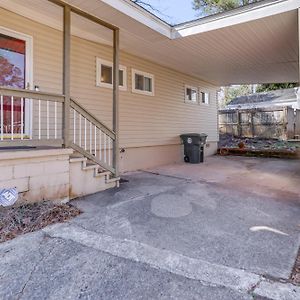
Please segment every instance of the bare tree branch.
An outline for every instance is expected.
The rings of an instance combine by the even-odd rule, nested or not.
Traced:
[[[168,15],[164,13],[160,10],[158,9],[147,1],[139,0],[130,0],[133,2],[146,9],[150,11],[154,14],[158,16],[163,18],[163,19],[167,18],[171,20],[173,18]]]
[[[141,0],[132,0],[132,2],[133,2],[140,5],[145,6],[149,8],[153,11],[159,13],[161,13],[159,10],[154,7],[149,3]]]

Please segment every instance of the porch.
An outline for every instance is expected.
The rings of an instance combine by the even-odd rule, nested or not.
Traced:
[[[33,38],[25,34],[21,34],[9,28],[1,28],[1,63],[0,104],[0,165],[3,172],[0,179],[1,188],[17,187],[22,201],[32,202],[44,199],[51,200],[67,200],[76,197],[101,191],[118,185],[119,179],[119,140],[118,133],[119,111],[119,91],[117,82],[119,82],[119,29],[63,1],[49,0],[43,2],[45,7],[54,9],[56,16],[60,17],[60,33],[57,38],[61,38],[60,53],[56,51],[57,59],[61,61],[61,66],[56,68],[62,72],[56,76],[61,79],[61,83],[56,82],[59,88],[53,88],[53,84],[45,83],[45,86],[33,85],[40,79],[33,75],[33,65],[34,55],[42,55],[33,50]],[[78,27],[78,22],[84,22],[94,28],[101,27],[105,31],[110,32],[112,48],[112,89],[110,97],[111,109],[110,128],[102,122],[75,99],[71,71],[72,63],[72,31]],[[85,89],[81,94],[88,93],[89,89]],[[58,92],[47,92],[47,90],[55,90]]]

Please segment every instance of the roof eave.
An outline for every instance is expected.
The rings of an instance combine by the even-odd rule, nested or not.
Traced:
[[[103,2],[117,10],[123,13],[141,23],[148,27],[169,38],[171,38],[172,26],[167,23],[148,11],[130,0],[100,0]]]
[[[194,21],[184,23],[173,27],[172,37],[173,39],[180,38],[213,30],[248,22],[263,18],[282,13],[297,9],[300,7],[300,0],[279,0],[275,1],[265,1],[259,2],[254,5],[239,8],[226,12],[214,15]]]
[[[201,33],[247,22],[285,12],[300,8],[300,0],[278,0],[272,1],[268,0],[259,2],[221,13],[176,25],[173,26],[164,21],[139,5],[129,0],[101,0],[101,1],[132,18],[155,31],[170,39],[174,39]]]

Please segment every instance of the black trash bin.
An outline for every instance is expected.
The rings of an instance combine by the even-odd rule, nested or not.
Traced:
[[[180,135],[184,145],[184,161],[188,163],[191,163],[196,164],[204,161],[204,146],[206,142],[207,135],[203,133],[200,134],[196,133],[187,133],[189,134],[184,134]]]

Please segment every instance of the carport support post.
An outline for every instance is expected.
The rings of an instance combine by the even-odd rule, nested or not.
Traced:
[[[71,9],[67,4],[63,8],[63,92],[64,96],[63,115],[63,133],[64,147],[69,147],[70,143],[69,135],[70,123],[70,58],[71,36]]]
[[[115,139],[113,143],[113,166],[115,170],[115,177],[119,177],[119,29],[115,29],[113,32],[113,130],[115,134]]]
[[[298,8],[298,87],[300,87],[300,8]],[[299,102],[299,99],[298,100]]]

